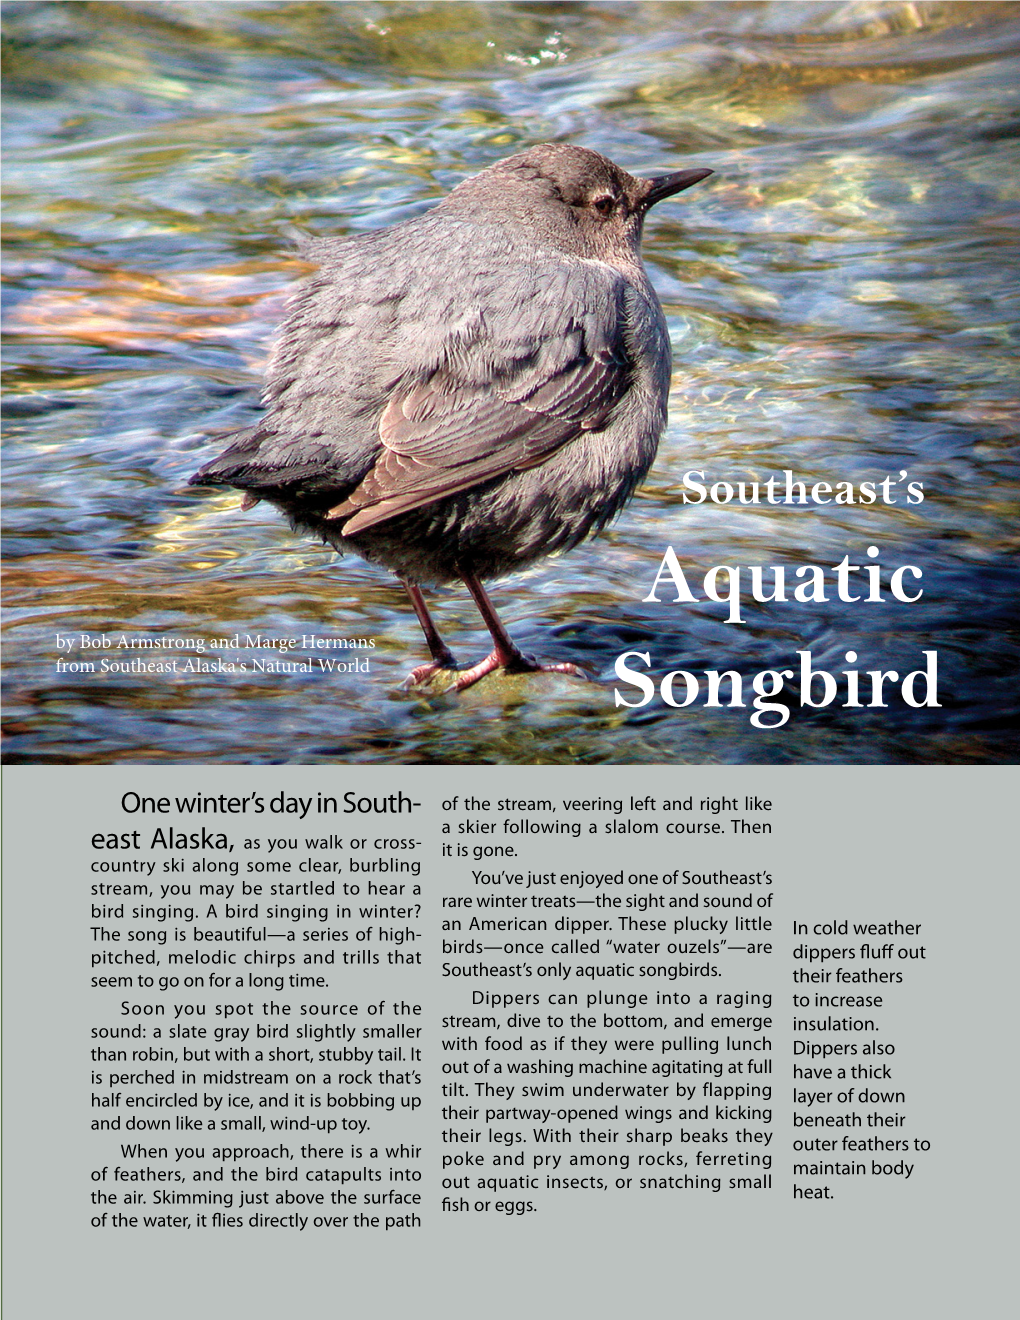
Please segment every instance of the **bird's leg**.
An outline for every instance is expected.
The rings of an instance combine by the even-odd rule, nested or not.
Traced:
[[[471,594],[493,639],[494,649],[485,659],[468,669],[459,672],[454,687],[458,691],[467,688],[498,668],[502,668],[509,673],[538,672],[561,672],[583,677],[588,677],[578,666],[568,663],[544,665],[522,652],[510,638],[480,580],[472,573],[461,568],[460,575]]]
[[[401,578],[402,583],[409,597],[425,636],[426,641],[433,659],[432,663],[416,667],[408,676],[403,685],[408,689],[426,681],[436,673],[444,669],[453,669],[456,663],[455,658],[438,633],[419,587]]]

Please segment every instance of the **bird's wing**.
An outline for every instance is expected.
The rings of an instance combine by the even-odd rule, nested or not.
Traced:
[[[585,431],[599,429],[627,388],[632,368],[624,341],[624,282],[610,275],[608,290],[603,277],[585,298],[574,280],[568,306],[542,297],[548,315],[544,320],[533,305],[522,311],[511,340],[502,343],[498,330],[481,323],[474,337],[452,336],[442,363],[427,375],[400,381],[392,391],[377,424],[381,450],[371,470],[348,497],[329,511],[327,518],[343,522],[343,535],[350,535],[414,509],[511,472],[539,465],[563,444]]]
[[[628,344],[634,290],[623,276],[606,266],[517,247],[504,235],[431,216],[351,240],[315,240],[306,254],[320,269],[301,286],[274,355],[265,389],[266,416],[197,474],[194,481],[230,483],[260,495],[282,493],[322,503],[345,536],[509,472],[539,464],[571,438],[602,426],[629,383],[634,368]]]

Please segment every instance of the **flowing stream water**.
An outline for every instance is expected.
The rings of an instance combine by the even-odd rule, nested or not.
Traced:
[[[5,756],[9,762],[975,762],[1017,759],[1017,261],[1020,5],[1009,3],[735,3],[11,3],[3,5],[6,96]],[[305,269],[288,245],[287,228],[351,235],[421,213],[460,179],[543,139],[597,148],[637,175],[708,165],[714,178],[651,213],[645,259],[668,316],[675,356],[669,427],[647,483],[607,535],[491,588],[506,623],[526,650],[583,664],[594,677],[495,677],[459,696],[407,695],[399,683],[426,652],[401,587],[384,571],[295,535],[268,505],[241,513],[238,493],[185,489],[187,477],[257,413],[262,368],[288,289]],[[705,706],[705,670],[754,674],[795,665],[807,650],[816,669],[917,671],[937,651],[939,707],[907,705],[896,684],[885,708],[800,707],[798,681],[788,681],[789,718],[752,723],[753,707]],[[682,708],[642,696],[613,670],[623,652],[647,654],[652,678],[680,669],[700,677],[699,698]],[[481,658],[489,640],[465,591],[433,594],[439,626],[464,660]],[[826,600],[753,601],[749,568],[785,565],[791,596],[797,569],[816,564],[827,573]],[[881,600],[836,600],[834,565],[880,563]],[[741,569],[742,623],[703,592],[705,574],[721,564]],[[854,502],[769,503],[790,474],[806,487],[854,489]],[[699,601],[677,603],[665,582],[647,599],[669,545]],[[170,656],[176,671],[140,673],[141,663]],[[893,572],[906,584],[912,603],[890,597]],[[718,498],[686,503],[696,481]]]

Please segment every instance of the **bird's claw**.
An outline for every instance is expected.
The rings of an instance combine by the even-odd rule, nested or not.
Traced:
[[[434,661],[417,667],[410,672],[401,685],[402,690],[409,691],[428,682],[438,673],[448,671],[452,668],[451,664],[438,661]]]
[[[562,673],[587,679],[591,676],[578,665],[568,662],[552,664],[542,664],[534,657],[520,653],[512,657],[500,656],[495,650],[481,661],[464,670],[453,670],[450,665],[436,662],[417,667],[407,677],[402,685],[404,691],[409,691],[429,681],[438,673],[445,671],[451,673],[453,680],[443,691],[461,692],[474,685],[489,674],[501,670],[507,674],[538,673]]]

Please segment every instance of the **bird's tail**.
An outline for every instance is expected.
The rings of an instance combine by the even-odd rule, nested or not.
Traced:
[[[232,442],[227,449],[204,465],[189,478],[188,485],[231,485],[250,469],[252,456],[258,450],[259,426],[252,426],[239,431],[225,433],[221,438],[232,438]]]

